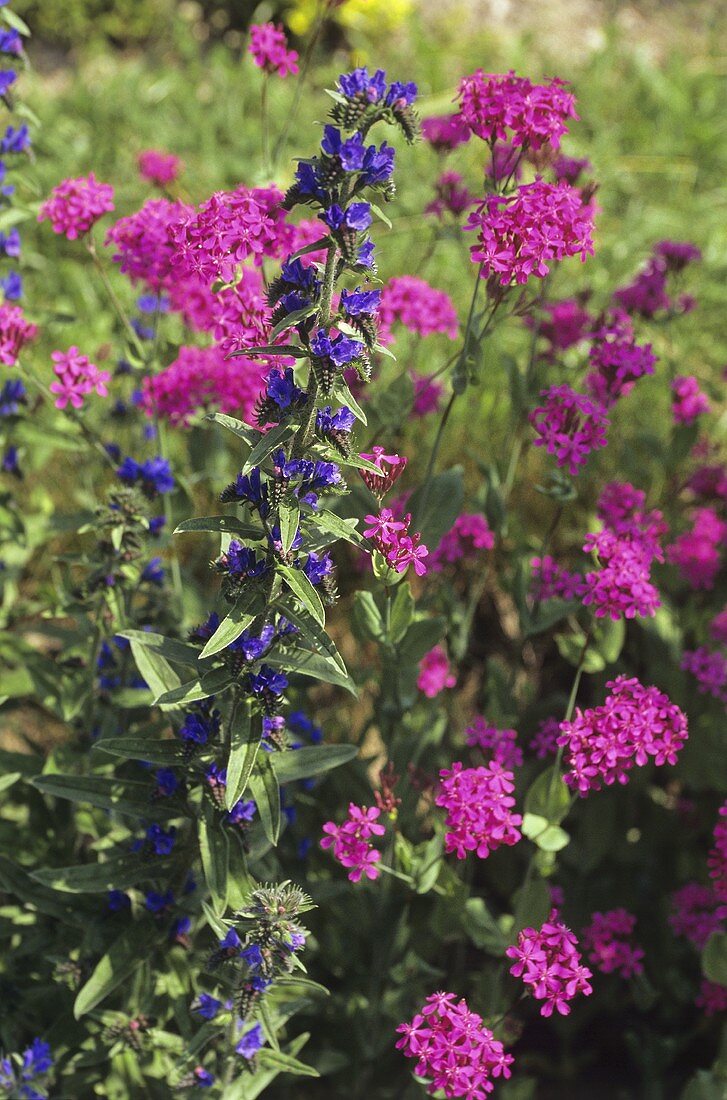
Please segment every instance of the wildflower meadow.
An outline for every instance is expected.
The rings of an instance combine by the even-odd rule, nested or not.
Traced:
[[[437,14],[426,4],[341,0],[259,5],[45,3],[0,0],[0,829],[0,1098],[415,1100],[419,1097],[518,1100],[724,1100],[727,1096],[727,412],[724,62],[716,13],[672,12],[672,28],[637,7],[584,29],[577,58],[525,27],[481,28],[472,0]],[[651,51],[628,26],[653,29]]]

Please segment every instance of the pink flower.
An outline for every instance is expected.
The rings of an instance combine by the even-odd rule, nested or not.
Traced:
[[[106,244],[114,247],[113,261],[120,265],[121,272],[129,276],[132,282],[143,282],[156,291],[167,285],[174,285],[180,274],[171,233],[193,214],[191,207],[181,202],[160,198],[148,200],[138,211],[117,221],[107,232]]]
[[[49,220],[55,233],[65,235],[68,240],[74,240],[86,234],[105,213],[114,210],[114,192],[112,186],[96,181],[95,174],[91,173],[86,177],[64,180],[52,190],[50,197],[40,207],[38,221]]]
[[[453,340],[458,336],[458,324],[456,312],[451,299],[446,293],[430,286],[426,281],[415,276],[405,275],[390,279],[383,289],[379,310],[380,332],[379,339],[384,345],[392,340],[391,327],[397,321],[410,331],[423,337],[436,333],[443,333]]]
[[[718,899],[727,906],[727,800],[719,809],[719,819],[714,830],[714,845],[709,854],[708,859],[709,874],[713,881],[713,888]]]
[[[551,360],[555,358],[557,352],[563,351],[579,343],[589,335],[593,324],[593,318],[577,299],[567,299],[559,302],[543,304],[543,308],[550,316],[550,320],[541,320],[538,324],[532,316],[528,315],[525,322],[530,329],[537,327],[538,335],[548,340],[550,345],[546,357]]]
[[[727,605],[712,621],[710,627],[710,633],[715,640],[722,643],[727,643]]]
[[[500,729],[490,725],[484,717],[476,716],[466,731],[466,739],[468,746],[480,748],[488,760],[493,760],[509,770],[522,765],[523,761],[522,749],[517,743],[517,732],[513,729]]]
[[[367,469],[360,470],[361,477],[368,488],[380,500],[393,486],[403,473],[408,461],[406,457],[400,456],[395,454],[387,455],[382,447],[377,445],[372,448],[372,453],[361,453],[360,457],[374,464],[381,472],[377,474]]]
[[[58,395],[55,404],[57,408],[64,409],[69,402],[76,409],[82,407],[85,396],[95,390],[99,396],[108,396],[106,384],[111,378],[109,371],[101,371],[89,361],[88,357],[80,353],[78,347],[72,346],[66,352],[54,351],[51,356],[57,380],[51,383],[49,388],[51,392]]]
[[[15,366],[18,356],[25,345],[35,339],[38,332],[37,326],[29,322],[25,317],[21,308],[4,302],[0,306],[0,362],[7,366]]]
[[[425,213],[434,215],[441,220],[447,212],[454,218],[458,218],[475,202],[475,197],[469,191],[463,181],[463,177],[459,173],[452,171],[445,171],[435,183],[435,197],[425,208]]]
[[[264,24],[252,25],[250,29],[250,39],[249,52],[253,57],[255,64],[269,74],[276,73],[281,77],[285,77],[289,74],[294,75],[298,73],[298,55],[296,51],[287,49],[287,40],[282,27],[269,22]]]
[[[583,597],[587,590],[583,576],[579,573],[571,572],[559,564],[550,555],[546,555],[542,558],[535,557],[531,560],[532,574],[532,593],[536,600],[543,601],[554,599],[571,600]]]
[[[452,527],[442,538],[439,544],[430,556],[429,567],[434,572],[441,572],[447,564],[456,564],[463,560],[471,559],[477,551],[490,550],[494,547],[495,538],[484,516],[480,514],[462,513],[455,521]]]
[[[673,396],[672,411],[675,422],[679,424],[691,424],[702,414],[710,411],[710,404],[708,398],[699,388],[697,380],[692,376],[682,376],[674,379],[672,383]]]
[[[422,417],[438,410],[444,390],[443,386],[435,379],[411,372],[410,376],[414,387],[414,402],[412,408],[412,415]]]
[[[546,144],[557,151],[562,136],[568,132],[568,119],[577,119],[574,95],[567,91],[567,84],[556,77],[545,85],[534,85],[526,78],[517,77],[513,71],[503,75],[487,74],[479,70],[473,74],[462,79],[459,88],[460,114],[462,119],[476,135],[486,142],[512,140],[515,145],[526,147],[536,151]]]
[[[468,851],[475,851],[478,857],[483,859],[502,845],[512,846],[522,838],[518,827],[522,821],[521,815],[511,812],[516,803],[512,795],[515,788],[513,773],[494,760],[487,765],[475,768],[464,768],[460,762],[453,763],[450,770],[440,770],[441,788],[435,800],[437,805],[446,809],[445,852],[456,854],[458,859],[465,859]]]
[[[262,389],[266,370],[265,364],[249,359],[226,360],[223,352],[218,348],[181,347],[175,360],[161,371],[144,380],[145,409],[149,412],[155,411],[176,426],[187,427],[196,413],[214,411],[238,415],[249,422],[253,415],[256,401]]]
[[[696,1006],[703,1009],[706,1016],[718,1015],[727,1012],[727,987],[703,978],[700,985],[700,990],[695,1002]]]
[[[727,656],[720,652],[710,650],[704,646],[692,651],[684,651],[680,665],[681,669],[690,673],[694,676],[698,684],[698,691],[703,694],[708,694],[724,703],[727,703]]]
[[[673,893],[671,898],[672,912],[669,917],[669,922],[675,935],[685,936],[698,950],[702,950],[713,932],[722,930],[722,924],[727,914],[727,908],[722,904],[711,886],[705,886],[692,881]]]
[[[548,756],[557,752],[558,744],[558,738],[560,734],[560,724],[557,718],[551,717],[542,721],[529,743],[529,748],[535,755],[537,759],[544,759]]]
[[[330,821],[323,825],[324,838],[320,841],[321,847],[325,849],[333,847],[334,858],[344,867],[349,869],[348,879],[352,882],[359,882],[364,875],[371,880],[378,878],[380,871],[377,864],[382,854],[369,843],[371,836],[383,836],[386,828],[377,821],[381,812],[377,807],[363,808],[350,803],[348,817],[339,827]]]
[[[421,129],[422,138],[431,145],[436,152],[449,152],[470,139],[471,131],[458,114],[453,115],[431,116],[422,120]]]
[[[566,183],[550,184],[538,178],[533,183],[522,185],[509,197],[490,193],[469,217],[465,229],[478,232],[478,242],[470,248],[472,260],[482,266],[481,276],[486,279],[495,276],[500,285],[525,284],[531,276],[542,278],[549,274],[551,262],[580,254],[582,262],[594,251],[592,242],[593,212],[584,202],[579,191]]]
[[[678,753],[687,739],[687,719],[683,712],[655,687],[644,687],[637,679],[620,676],[606,684],[610,692],[601,706],[584,710],[577,708],[573,720],[561,722],[558,744],[564,746],[568,770],[564,781],[582,796],[617,782],[623,785],[628,782],[628,772],[635,766],[643,766],[652,759],[656,765],[676,764]]]
[[[626,537],[636,539],[643,545],[648,545],[652,556],[662,562],[664,558],[660,545],[661,538],[667,533],[668,529],[661,512],[657,510],[645,511],[646,494],[629,483],[612,482],[605,485],[598,499],[597,506],[597,514],[609,531],[620,538]]]
[[[449,663],[446,652],[441,645],[437,645],[426,654],[419,663],[419,672],[417,680],[417,688],[428,698],[434,698],[446,688],[453,688],[456,684],[456,678],[450,671]]]
[[[692,530],[681,535],[671,546],[668,551],[668,560],[675,564],[689,584],[694,588],[712,589],[721,565],[720,550],[727,536],[727,524],[722,521],[714,510],[709,508],[697,508],[694,513]]]
[[[406,514],[401,521],[395,521],[391,510],[383,509],[378,516],[367,515],[364,520],[369,526],[364,531],[364,536],[372,541],[374,547],[385,559],[389,566],[399,573],[405,572],[409,565],[413,565],[416,574],[422,577],[427,571],[427,566],[424,560],[429,552],[426,546],[421,543],[420,533],[408,534],[412,515]]]
[[[466,1097],[470,1100],[484,1100],[494,1089],[493,1078],[510,1078],[513,1057],[505,1053],[503,1045],[483,1023],[482,1018],[470,1010],[464,998],[455,1003],[455,994],[436,993],[428,997],[420,1013],[416,1014],[410,1023],[403,1023],[396,1029],[403,1037],[396,1042],[396,1048],[417,1061],[413,1071],[418,1077],[432,1079],[426,1090],[431,1094],[441,1091],[448,1098]]]
[[[600,568],[587,573],[585,577],[585,594],[582,601],[584,605],[592,607],[596,618],[610,617],[614,621],[624,617],[630,619],[640,616],[653,616],[661,603],[658,592],[650,578],[651,565],[658,549],[649,537],[618,537],[607,529],[597,534],[589,534],[584,544],[585,552],[596,551]]]
[[[534,998],[544,1002],[540,1010],[541,1016],[550,1017],[555,1009],[562,1015],[568,1015],[570,1011],[569,1003],[579,992],[587,996],[592,993],[590,970],[581,963],[581,956],[577,949],[578,941],[574,935],[563,923],[556,921],[557,914],[554,909],[539,931],[531,927],[523,929],[518,935],[517,944],[506,949],[506,955],[515,961],[509,972],[515,977],[520,977],[529,988]]]
[[[139,154],[137,160],[140,176],[145,180],[163,187],[177,179],[181,166],[180,158],[176,155],[157,150],[145,150]]]
[[[602,406],[574,391],[568,385],[560,385],[541,391],[541,397],[545,398],[544,404],[533,411],[529,419],[538,437],[534,441],[534,446],[545,446],[549,454],[555,455],[558,467],[567,467],[571,475],[576,475],[592,450],[606,446],[606,429],[609,423]]]
[[[626,980],[643,972],[644,950],[633,942],[632,936],[636,923],[636,916],[621,908],[601,913],[597,912],[593,913],[590,925],[584,930],[583,941],[589,960],[597,969],[606,974],[616,973]]]
[[[652,352],[650,344],[640,346],[631,339],[617,338],[611,339],[594,340],[589,353],[591,369],[584,382],[590,396],[607,408],[611,407],[619,398],[629,393],[637,380],[644,376],[653,374],[656,357]]]

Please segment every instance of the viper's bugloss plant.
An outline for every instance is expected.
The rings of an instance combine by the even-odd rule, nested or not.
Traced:
[[[0,1094],[10,1097],[75,1096],[297,1096],[518,1098],[596,1094],[604,1067],[625,1059],[612,1095],[716,1096],[726,1080],[716,1023],[727,1002],[727,843],[722,724],[727,685],[724,567],[727,475],[716,429],[717,392],[706,371],[688,374],[671,342],[696,303],[686,289],[702,254],[688,242],[661,240],[633,279],[607,293],[602,279],[555,294],[558,281],[588,280],[599,255],[597,186],[588,160],[563,150],[578,114],[570,84],[480,71],[460,79],[452,112],[423,120],[433,168],[426,195],[417,190],[417,85],[362,66],[337,77],[328,116],[308,148],[289,147],[318,32],[300,57],[275,22],[252,26],[245,75],[261,91],[260,160],[237,185],[194,196],[177,153],[150,148],[137,155],[140,179],[156,191],[129,210],[126,190],[80,170],[33,203],[23,171],[33,149],[27,124],[11,120],[0,143],[1,542],[0,778],[0,926],[7,942],[0,974]],[[55,241],[105,297],[114,342],[93,347],[37,289],[24,304],[23,238],[31,214],[46,252]],[[14,108],[25,24],[0,5],[1,95]],[[387,210],[397,211],[396,181],[406,196],[409,269],[389,274]],[[638,441],[628,415],[637,400],[654,401],[661,434]],[[460,280],[438,287],[423,277],[454,240]],[[271,143],[270,90],[290,98],[286,126]],[[660,475],[639,481],[630,453],[655,451]]]

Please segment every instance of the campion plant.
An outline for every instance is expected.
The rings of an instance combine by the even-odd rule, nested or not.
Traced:
[[[276,175],[311,63],[311,44],[299,60],[277,23],[253,27],[246,63],[263,101],[260,186],[243,183],[193,202],[179,184],[184,168],[175,153],[149,148],[137,157],[147,201],[118,213],[113,186],[90,170],[58,182],[36,211],[13,194],[12,173],[29,149],[28,129],[16,119],[2,138],[4,301],[0,307],[3,596],[0,819],[3,934],[0,1096],[293,1096],[506,1098],[594,1094],[618,1062],[609,1094],[715,1097],[725,1082],[715,1027],[727,1001],[724,763],[720,732],[727,687],[723,554],[727,476],[717,444],[707,436],[718,400],[708,378],[680,360],[660,332],[696,306],[683,287],[700,252],[687,242],[658,241],[639,274],[608,296],[590,289],[597,211],[591,164],[565,149],[577,111],[567,83],[479,71],[460,80],[453,112],[426,120],[417,152],[416,86],[361,67],[339,76],[317,146]],[[20,220],[36,213],[45,250],[58,236],[97,281],[113,319],[113,351],[67,340],[51,316],[19,307]],[[419,204],[426,240],[411,239],[411,268],[388,275],[389,256],[372,239],[388,227],[396,180]],[[644,443],[629,420],[641,395],[665,411],[658,478],[639,482]],[[49,520],[47,489],[66,450],[75,509]],[[459,284],[441,288],[425,278],[453,239],[459,243]],[[275,144],[269,138],[268,92],[281,77],[292,106]],[[3,5],[0,53],[16,67],[23,25]],[[434,162],[431,190],[411,164]]]

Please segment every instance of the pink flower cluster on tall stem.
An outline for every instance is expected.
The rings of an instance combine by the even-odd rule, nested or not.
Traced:
[[[533,410],[529,419],[536,433],[535,446],[545,446],[548,452],[556,457],[558,467],[567,467],[571,475],[576,475],[592,451],[607,444],[606,431],[609,423],[602,406],[589,398],[572,390],[567,384],[561,384],[540,392],[545,404]]]
[[[458,323],[455,307],[448,294],[429,285],[424,279],[411,275],[392,277],[383,288],[378,314],[380,326],[379,339],[384,345],[392,341],[392,325],[397,321],[410,331],[423,337],[437,333],[443,333],[453,340],[458,336]]]
[[[703,1009],[706,1016],[720,1015],[727,1012],[727,986],[704,979],[702,979],[698,996],[695,1001],[696,1006]]]
[[[701,646],[694,650],[684,650],[680,664],[680,668],[694,676],[697,682],[699,693],[707,694],[727,705],[727,656],[719,651],[714,651],[705,646]]]
[[[179,279],[179,269],[176,261],[172,230],[192,215],[192,208],[184,203],[163,198],[149,199],[136,211],[130,215],[120,219],[107,231],[105,244],[114,247],[113,260],[120,265],[121,272],[129,276],[133,283],[143,282],[151,289],[157,291],[168,284],[174,285]]]
[[[411,514],[406,514],[402,520],[396,520],[391,509],[382,509],[378,515],[366,515],[365,522],[369,526],[363,530],[364,537],[372,542],[374,549],[384,557],[390,567],[398,573],[404,573],[412,564],[417,575],[424,575],[427,571],[427,565],[424,559],[428,556],[429,550],[421,541],[421,536],[419,532],[410,533]]]
[[[554,717],[550,717],[541,721],[535,733],[529,743],[529,747],[537,759],[544,759],[557,752],[558,744],[558,738],[560,734],[560,721]]]
[[[590,371],[585,380],[585,386],[590,396],[606,408],[610,408],[620,398],[627,395],[639,379],[654,372],[654,366],[657,361],[650,344],[639,345],[630,337],[624,338],[620,331],[609,338],[596,339],[592,344],[589,353]]]
[[[567,257],[580,256],[582,261],[593,254],[593,210],[585,204],[579,191],[566,183],[552,184],[538,178],[534,182],[522,185],[509,197],[490,193],[468,219],[464,229],[477,232],[477,243],[470,247],[472,261],[481,265],[481,278],[494,277],[501,286],[523,285],[532,277],[545,278],[553,261],[560,261]]]
[[[458,859],[465,859],[468,852],[473,850],[482,860],[502,845],[512,846],[522,838],[518,827],[522,821],[521,815],[512,812],[516,800],[512,796],[515,786],[513,773],[494,760],[487,765],[474,768],[466,768],[459,762],[452,763],[451,769],[440,770],[441,788],[435,800],[437,805],[446,809],[445,849],[447,853],[455,853]]]
[[[531,559],[532,575],[531,587],[534,597],[541,602],[553,599],[559,599],[568,601],[583,597],[587,590],[583,576],[579,573],[570,571],[562,566],[550,555]]]
[[[240,366],[240,360],[228,360],[218,347],[207,348],[179,347],[177,358],[160,372],[144,380],[145,407],[151,412],[155,411],[176,426],[185,427],[189,425],[195,413],[202,410],[238,414],[248,422],[254,414],[256,400],[260,394],[267,368],[264,364],[252,360],[244,361],[244,367]]]
[[[671,895],[672,912],[669,916],[669,922],[674,933],[686,937],[698,950],[702,950],[713,933],[722,930],[723,922],[727,916],[727,907],[721,903],[713,887],[690,881]]]
[[[561,137],[568,132],[568,119],[578,119],[575,109],[575,98],[564,81],[556,77],[544,85],[534,84],[526,78],[516,76],[513,70],[506,74],[489,74],[480,70],[462,79],[459,86],[460,116],[473,133],[486,142],[511,140],[515,145],[527,147],[537,152],[545,144],[558,151]]]
[[[495,537],[483,515],[476,513],[462,513],[455,521],[451,529],[445,533],[437,547],[430,555],[428,565],[432,572],[441,572],[447,564],[455,564],[463,560],[471,559],[476,551],[490,550],[494,547]]]
[[[471,724],[465,731],[467,746],[480,748],[487,758],[499,763],[505,768],[511,770],[515,767],[521,766],[523,762],[522,750],[517,742],[517,731],[513,729],[499,729],[491,724],[482,716],[475,716]]]
[[[377,498],[381,499],[387,494],[403,473],[407,463],[407,457],[394,454],[387,454],[382,446],[377,445],[372,448],[372,453],[361,453],[360,457],[374,464],[378,468],[379,473],[366,469],[360,470],[361,477],[368,488]]]
[[[577,299],[568,299],[557,302],[543,304],[543,309],[549,316],[549,320],[537,320],[531,315],[526,316],[525,323],[530,328],[537,329],[537,334],[547,340],[550,345],[546,353],[546,358],[553,360],[558,352],[563,351],[581,342],[589,335],[593,325],[593,318]]]
[[[456,686],[456,677],[451,671],[447,653],[441,645],[437,645],[425,654],[419,664],[419,671],[417,679],[417,688],[428,698],[434,698],[446,689],[450,689]]]
[[[692,376],[678,376],[672,383],[673,398],[672,403],[672,410],[674,419],[677,424],[691,424],[701,415],[710,411],[710,404],[708,398],[700,389],[696,378]]]
[[[557,920],[557,911],[553,909],[549,918],[538,931],[530,926],[519,933],[517,943],[506,950],[506,955],[515,961],[509,972],[514,976],[522,979],[535,999],[543,1002],[539,1013],[545,1017],[551,1016],[554,1010],[564,1016],[570,1013],[570,1002],[580,993],[587,996],[592,992],[590,971],[581,961],[581,956],[577,949],[578,939],[565,925]]]
[[[450,115],[432,116],[423,119],[421,126],[421,137],[436,151],[442,153],[450,152],[460,145],[466,143],[471,138],[471,131],[468,125],[464,123],[459,113]]]
[[[720,551],[727,538],[727,525],[712,508],[699,508],[694,511],[692,530],[679,536],[668,549],[668,560],[675,564],[689,584],[696,589],[712,589],[721,565]]]
[[[419,1013],[408,1023],[401,1024],[396,1030],[403,1036],[396,1042],[396,1048],[417,1061],[414,1070],[416,1076],[432,1080],[427,1089],[430,1094],[442,1091],[447,1098],[465,1097],[469,1100],[484,1100],[494,1089],[493,1078],[510,1078],[513,1057],[505,1053],[503,1045],[484,1024],[481,1017],[470,1010],[464,998],[455,1003],[455,994],[441,992],[430,995]]]
[[[41,205],[38,220],[49,220],[55,233],[65,235],[68,240],[74,240],[86,234],[105,213],[114,210],[114,191],[112,186],[98,181],[92,172],[86,177],[72,178],[64,180],[53,189],[49,198]]]
[[[0,363],[9,366],[14,366],[23,347],[37,337],[38,330],[37,326],[28,321],[20,307],[3,302],[0,306]]]
[[[658,591],[651,581],[651,565],[656,556],[654,544],[649,538],[620,537],[607,529],[597,534],[588,534],[584,544],[584,552],[596,551],[600,568],[585,573],[585,591],[582,601],[585,606],[591,607],[596,618],[610,617],[614,621],[654,615],[661,603]]]
[[[590,923],[583,933],[583,943],[590,962],[600,971],[605,974],[616,973],[623,978],[627,979],[643,973],[644,950],[633,941],[633,934],[636,924],[636,917],[623,908],[603,912],[594,912]]]
[[[252,25],[250,29],[250,39],[249,52],[253,57],[255,64],[269,74],[277,73],[280,77],[285,77],[289,74],[294,75],[298,73],[298,52],[287,49],[287,39],[282,26],[276,26],[272,21],[264,24]]]
[[[340,826],[331,821],[324,824],[323,831],[325,835],[321,842],[321,847],[325,849],[332,848],[334,857],[345,868],[349,869],[348,877],[351,882],[358,883],[363,876],[373,881],[381,874],[377,864],[382,854],[369,843],[371,836],[383,836],[386,828],[377,822],[381,811],[378,807],[359,807],[350,802],[347,818]]]
[[[180,158],[174,154],[168,153],[158,150],[151,149],[140,152],[137,159],[140,176],[144,179],[161,187],[165,187],[176,180],[179,174],[181,166]]]
[[[597,502],[597,514],[609,531],[619,538],[628,538],[638,541],[657,561],[663,561],[664,557],[660,542],[669,529],[660,510],[646,510],[646,493],[627,482],[609,482],[603,488]]]
[[[635,678],[620,676],[606,684],[610,692],[602,705],[584,710],[577,707],[573,719],[561,723],[558,743],[564,747],[567,767],[565,782],[582,796],[615,783],[627,784],[629,771],[635,766],[642,766],[653,760],[656,765],[675,764],[679,752],[688,737],[687,720],[683,712],[655,687],[645,687]]]
[[[111,377],[110,372],[100,370],[84,355],[80,353],[76,346],[71,346],[67,352],[55,351],[51,355],[54,365],[53,369],[57,377],[50,385],[49,390],[57,396],[55,403],[57,408],[64,409],[69,402],[75,409],[82,408],[85,396],[94,391],[100,396],[108,396],[107,384]]]

